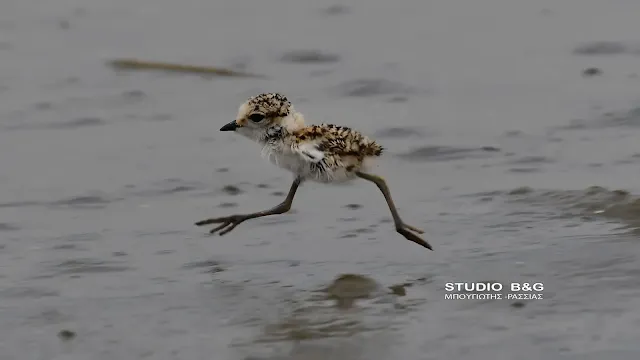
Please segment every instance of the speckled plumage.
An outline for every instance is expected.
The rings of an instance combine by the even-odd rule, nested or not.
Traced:
[[[372,160],[382,155],[383,147],[363,134],[348,127],[330,124],[306,125],[302,114],[296,111],[290,101],[283,95],[276,93],[264,93],[250,98],[240,106],[235,120],[223,126],[220,131],[234,131],[262,145],[262,155],[278,166],[294,173],[294,179],[286,199],[280,204],[271,209],[248,214],[240,214],[198,221],[195,225],[222,224],[211,230],[211,234],[217,232],[223,235],[234,229],[237,225],[249,219],[285,213],[290,209],[296,192],[300,184],[306,180],[324,183],[338,183],[360,178],[374,183],[383,194],[391,212],[397,232],[409,240],[431,250],[431,245],[415,234],[423,234],[422,230],[404,223],[398,213],[384,179],[371,173]]]
[[[302,115],[296,111],[286,97],[276,93],[265,93],[250,98],[240,107],[236,121],[239,127],[236,131],[263,145],[262,154],[276,165],[288,170],[304,179],[323,183],[342,182],[356,178],[355,172],[368,168],[370,159],[381,156],[383,147],[363,134],[348,127],[328,124],[306,126]],[[265,115],[263,122],[256,123],[250,120],[250,116],[257,113]]]
[[[282,117],[287,116],[290,112],[291,104],[285,96],[277,93],[263,93],[249,98],[247,102],[247,108],[253,112],[259,112],[263,114],[267,117]]]
[[[383,151],[383,147],[357,131],[347,127],[330,124],[321,124],[306,127],[293,133],[293,135],[298,142],[313,141],[318,141],[318,149],[332,155],[339,156],[355,156],[361,158],[368,156],[380,156]]]

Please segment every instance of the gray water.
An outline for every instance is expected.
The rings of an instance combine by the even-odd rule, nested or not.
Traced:
[[[349,1],[341,4],[325,1],[14,0],[0,4],[0,336],[0,360],[101,359],[207,359],[222,360],[407,359],[638,359],[640,354],[640,263],[639,232],[640,95],[640,1],[544,0]],[[379,167],[407,224],[422,227],[435,252],[427,251],[395,234],[384,200],[373,184],[358,182],[344,186],[305,184],[299,191],[290,214],[246,222],[222,238],[192,224],[204,218],[268,208],[281,201],[292,177],[261,159],[256,144],[217,129],[233,118],[244,99],[263,91],[282,91],[310,121],[351,125],[381,142],[388,150]],[[544,300],[445,300],[445,282],[543,282]],[[266,79],[208,77],[169,73],[113,71],[105,62],[121,57],[227,67],[265,75]]]

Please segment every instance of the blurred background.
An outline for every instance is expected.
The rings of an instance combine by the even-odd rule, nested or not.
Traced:
[[[640,262],[638,255],[640,132],[640,2],[631,0],[451,0],[253,1],[155,0],[13,0],[0,3],[0,360],[103,359],[209,359],[220,360],[411,359],[638,359],[640,354]],[[379,167],[406,222],[424,229],[435,253],[407,241],[394,231],[384,200],[373,184],[357,182],[346,186],[303,185],[289,214],[249,221],[222,238],[192,224],[204,218],[264,209],[282,201],[292,176],[261,159],[259,145],[220,130],[248,97],[266,91],[284,93],[311,123],[327,122],[356,127],[388,148]],[[445,282],[544,282],[544,301],[445,300]],[[113,67],[118,58],[229,69],[230,76]],[[237,71],[261,76],[236,76]]]

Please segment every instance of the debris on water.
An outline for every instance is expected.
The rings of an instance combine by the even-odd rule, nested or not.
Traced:
[[[373,233],[376,231],[370,228],[357,228],[349,231],[352,233],[357,234],[366,234]]]
[[[345,239],[352,238],[356,238],[358,235],[354,233],[350,233],[343,235],[338,238]]]
[[[353,203],[352,204],[348,204],[344,206],[346,208],[352,210],[354,210],[362,208],[362,205]]]
[[[218,205],[218,207],[223,208],[228,208],[235,207],[239,204],[232,202],[223,202]]]
[[[514,308],[521,308],[525,307],[526,304],[525,303],[520,301],[515,301],[517,302],[513,302],[510,306]]]
[[[598,68],[592,67],[583,70],[582,75],[585,77],[590,77],[598,75],[602,75],[602,70]]]
[[[345,5],[335,4],[323,9],[323,12],[327,15],[336,15],[345,14],[351,11],[351,8]]]
[[[227,185],[223,187],[222,190],[229,195],[237,195],[242,193],[243,192],[239,187],[232,185]]]
[[[207,273],[213,274],[224,271],[225,269],[223,267],[219,266],[214,266],[205,271]]]
[[[133,59],[115,59],[110,61],[109,60],[109,65],[119,70],[125,69],[128,70],[157,70],[187,73],[194,73],[198,74],[222,76],[237,77],[251,77],[264,78],[263,75],[241,72],[218,67],[189,65],[172,63],[157,62]]]
[[[58,336],[61,340],[67,341],[71,340],[76,337],[76,333],[74,331],[66,329],[62,329],[64,330],[59,331]]]

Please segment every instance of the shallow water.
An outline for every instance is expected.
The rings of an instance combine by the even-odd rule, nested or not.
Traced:
[[[244,360],[325,359],[637,359],[640,354],[639,206],[640,120],[637,1],[443,1],[254,2],[56,0],[9,2],[0,11],[0,297],[0,359],[240,359]],[[224,237],[210,236],[192,223],[207,217],[266,208],[282,201],[292,177],[262,160],[255,144],[217,129],[233,118],[241,101],[261,91],[282,91],[311,122],[330,122],[353,126],[375,137],[389,150],[379,166],[407,223],[424,228],[435,253],[424,250],[394,233],[384,201],[373,184],[359,183],[333,187],[307,183],[298,191],[291,214],[246,222]],[[544,282],[544,300],[444,300],[446,282]],[[105,62],[119,57],[229,67],[265,75],[266,79],[218,78],[150,72],[113,71]]]

